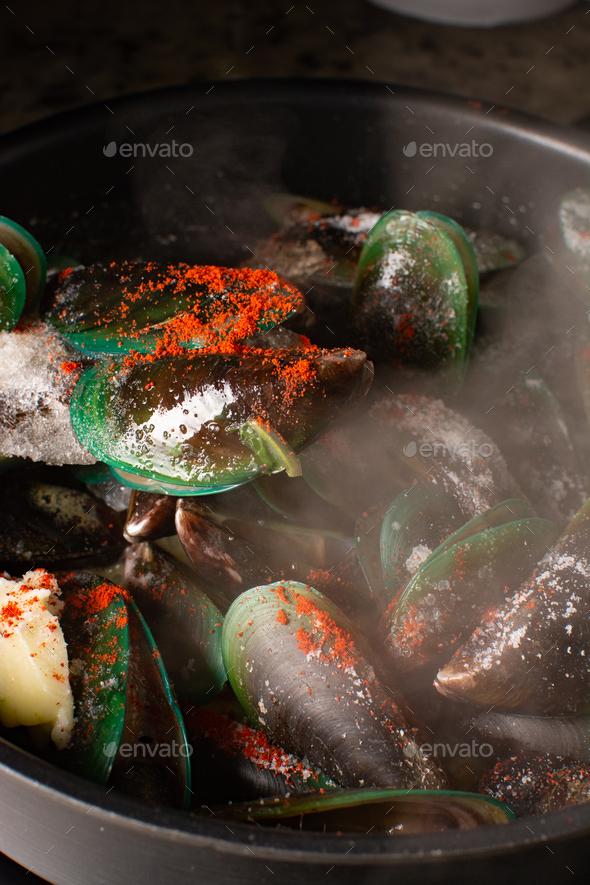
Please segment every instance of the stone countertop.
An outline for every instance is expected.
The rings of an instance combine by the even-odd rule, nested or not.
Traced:
[[[278,0],[223,0],[219,3],[149,0],[125,5],[121,0],[61,0],[57,7],[26,0],[1,9],[0,131],[4,132],[56,112],[135,91],[223,78],[308,76],[353,77],[386,81],[449,92],[527,111],[560,123],[570,123],[590,114],[590,5],[581,1],[565,12],[541,21],[492,29],[467,29],[438,25],[394,15],[363,0]]]

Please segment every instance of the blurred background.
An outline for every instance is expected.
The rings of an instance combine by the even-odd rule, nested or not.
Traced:
[[[526,111],[560,123],[574,123],[590,114],[590,3],[581,1],[545,19],[490,28],[458,27],[417,20],[382,9],[365,0],[229,0],[214,3],[201,0],[149,0],[127,4],[118,0],[60,0],[59,5],[23,0],[14,0],[0,10],[1,79],[0,84],[0,133],[54,113],[127,93],[180,84],[252,77],[330,77],[378,80],[444,91]]]

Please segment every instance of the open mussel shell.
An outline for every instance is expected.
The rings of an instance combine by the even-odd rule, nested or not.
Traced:
[[[384,586],[388,589],[383,598],[384,608],[390,605],[422,566],[451,546],[489,528],[533,515],[532,510],[527,503],[519,499],[511,499],[484,511],[462,525],[461,512],[456,502],[443,488],[432,483],[417,484],[399,495],[387,509],[381,528],[380,543],[381,564]]]
[[[121,516],[97,498],[79,489],[36,480],[20,473],[10,473],[3,481],[3,493],[11,503],[0,518],[0,562],[6,568],[45,566],[49,563],[59,564],[76,563],[97,557],[112,556],[124,545]]]
[[[407,789],[415,785],[438,786],[444,781],[434,766],[429,766],[412,740],[412,733],[386,688],[380,686],[362,648],[363,644],[349,623],[333,604],[312,588],[294,581],[252,588],[234,601],[226,617],[223,633],[223,655],[229,679],[236,694],[251,720],[285,750],[309,761],[342,786],[368,785]]]
[[[483,825],[508,823],[516,817],[508,806],[494,799],[465,792],[442,790],[345,789],[336,791],[262,799],[255,803],[234,804],[225,808],[216,808],[215,813],[227,820],[248,821],[309,831],[338,832],[379,835],[397,835],[472,829]]]
[[[153,803],[188,809],[190,801],[190,763],[191,749],[187,741],[184,724],[159,653],[149,629],[134,602],[129,600],[128,605],[130,644],[126,691],[125,720],[120,744],[112,749],[114,757],[110,783],[120,791]]]
[[[65,270],[51,281],[53,303],[46,318],[74,347],[94,353],[152,353],[171,336],[187,351],[218,342],[228,334],[241,339],[270,328],[292,315],[302,302],[302,296],[296,289],[284,283],[273,272],[206,266],[123,263],[112,262],[108,265],[94,265]]]
[[[69,746],[62,752],[55,754],[55,763],[93,782],[104,785],[108,782],[115,756],[123,737],[125,718],[127,675],[129,664],[130,645],[127,608],[122,589],[100,577],[81,571],[58,577],[64,606],[60,616],[60,623],[68,649],[70,683],[75,703],[75,725]]]
[[[175,530],[175,520],[176,500],[175,496],[132,490],[124,528],[124,536],[130,543],[155,540],[172,535]]]
[[[16,325],[24,308],[26,293],[26,282],[21,266],[12,253],[0,243],[0,330],[11,331]]]
[[[31,313],[36,307],[45,285],[46,275],[46,260],[45,255],[39,243],[27,230],[17,223],[3,216],[0,216],[0,243],[16,260],[20,266],[25,284],[25,299],[23,307],[26,313]]]
[[[487,528],[432,555],[416,572],[396,602],[387,612],[381,624],[388,652],[396,661],[397,669],[404,670],[448,660],[459,643],[469,637],[480,621],[482,614],[491,607],[497,607],[503,602],[507,583],[516,586],[529,575],[548,545],[555,541],[558,531],[552,522],[533,517]]]
[[[284,795],[316,789],[334,789],[336,784],[316,769],[269,741],[264,732],[202,706],[193,710],[184,717],[189,739],[193,748],[191,772],[192,776],[193,807],[208,806],[229,802],[241,802],[268,796]]]
[[[221,651],[221,633],[223,617],[197,582],[194,575],[179,562],[147,542],[130,545],[125,552],[125,586],[137,604],[153,636],[176,694],[181,701],[188,701],[196,705],[209,702],[220,692],[226,680]]]
[[[249,540],[245,540],[222,525],[218,525],[210,519],[205,506],[192,499],[183,498],[178,501],[176,511],[176,529],[181,543],[199,579],[206,586],[208,594],[224,613],[235,599],[244,591],[261,583],[271,583],[277,579],[304,579],[310,568],[298,563],[295,559],[282,556]]]
[[[546,716],[579,715],[590,711],[590,664],[587,652],[587,607],[590,577],[588,554],[590,539],[590,502],[586,502],[558,541],[541,560],[530,578],[501,605],[488,614],[470,638],[438,674],[435,687],[444,695],[499,710]]]
[[[383,608],[387,607],[431,553],[461,524],[461,511],[453,498],[441,487],[432,483],[418,484],[402,493],[387,507],[378,536],[372,540],[373,547],[378,546],[378,559],[382,574],[384,593],[382,600]],[[357,537],[357,551],[359,542]],[[359,558],[363,561],[359,551]]]
[[[293,453],[321,431],[346,406],[364,397],[372,378],[362,352],[347,350],[328,352],[316,350],[303,360],[299,351],[278,352],[271,361],[255,356],[212,355],[201,357],[170,357],[136,364],[131,368],[107,362],[86,371],[76,386],[71,402],[71,420],[76,434],[89,451],[113,467],[152,480],[184,487],[184,495],[208,493],[249,481],[261,473],[270,473],[287,468],[293,463]]]
[[[356,339],[372,358],[378,358],[403,366],[431,369],[462,364],[466,357],[470,338],[469,288],[461,256],[453,240],[441,226],[410,212],[395,210],[385,214],[370,232],[361,253],[355,286],[352,297],[351,326]]]
[[[579,803],[590,801],[590,766],[587,761],[569,762],[562,757],[546,753],[523,752],[500,761],[490,772],[486,773],[478,786],[479,792],[509,804],[519,817],[542,814]]]

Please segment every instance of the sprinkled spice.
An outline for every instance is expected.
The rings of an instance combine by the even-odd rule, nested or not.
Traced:
[[[347,631],[338,626],[332,618],[304,596],[296,593],[296,602],[295,609],[297,615],[312,616],[312,630],[310,631],[302,627],[297,630],[298,647],[307,654],[312,653],[318,654],[325,660],[336,663],[345,668],[353,668],[355,664],[355,654],[350,648],[354,646],[353,639]]]
[[[184,717],[187,729],[194,734],[213,739],[224,753],[231,756],[240,755],[254,763],[259,770],[267,769],[286,778],[288,785],[293,786],[292,778],[297,776],[305,781],[315,773],[296,757],[286,752],[276,745],[270,743],[266,736],[260,731],[234,721],[227,716],[204,708],[198,708]]]
[[[132,349],[123,359],[123,367],[130,369],[140,363],[150,363],[162,358],[182,356],[197,359],[212,354],[257,356],[274,367],[283,383],[285,404],[289,405],[295,397],[303,395],[315,381],[316,373],[311,357],[320,350],[304,336],[299,336],[298,350],[302,353],[300,359],[285,365],[276,349],[264,347],[257,348],[243,342],[257,334],[261,325],[268,327],[278,324],[303,303],[301,294],[272,271],[205,266],[177,265],[158,270],[158,265],[148,264],[144,269],[150,278],[130,289],[122,288],[122,302],[92,318],[105,328],[127,314],[133,304],[149,295],[157,306],[158,298],[191,294],[193,305],[154,327],[162,332],[151,353],[140,353]],[[127,339],[138,339],[150,329],[132,321],[118,329],[118,334]],[[80,367],[75,363],[67,361],[61,365],[64,372],[73,373]],[[59,315],[65,323],[70,309],[68,299],[64,294],[65,306]],[[155,384],[149,379],[144,388],[150,391]],[[129,265],[129,274],[138,266]],[[86,274],[94,272],[91,267],[85,269]],[[198,349],[193,349],[195,341],[200,343]]]
[[[115,597],[122,595],[126,599],[130,598],[127,592],[123,587],[107,582],[106,582],[93,589],[90,595],[83,588],[77,593],[70,593],[68,596],[68,603],[73,609],[78,611],[80,616],[88,617],[94,614],[104,611],[110,604]],[[127,623],[127,616],[122,614],[116,617],[115,625],[120,628],[124,627]],[[75,574],[68,577],[75,579]]]

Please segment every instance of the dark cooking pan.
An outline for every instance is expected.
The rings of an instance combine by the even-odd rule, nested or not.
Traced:
[[[439,210],[473,227],[485,227],[514,236],[536,248],[557,244],[556,209],[565,191],[590,182],[590,139],[583,135],[509,111],[461,99],[376,83],[310,80],[263,80],[199,85],[141,94],[61,115],[6,136],[0,143],[0,211],[31,229],[45,248],[89,262],[129,257],[235,264],[247,257],[257,238],[273,230],[273,223],[262,207],[262,197],[273,192],[288,191],[355,205]],[[60,885],[174,883],[372,883],[556,883],[584,875],[590,856],[590,804],[501,826],[425,836],[357,837],[273,831],[146,806],[61,772],[0,740],[0,849],[32,872]]]

